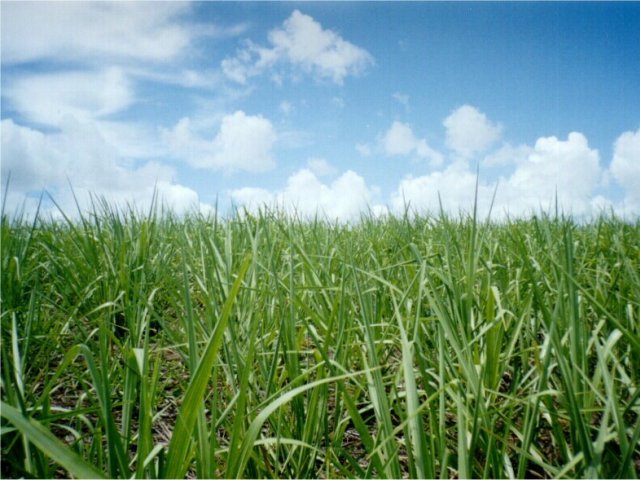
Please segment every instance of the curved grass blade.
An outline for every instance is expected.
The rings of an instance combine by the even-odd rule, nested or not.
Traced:
[[[239,450],[239,454],[230,459],[229,467],[225,475],[226,478],[240,478],[248,461],[251,454],[251,450],[255,444],[259,434],[265,421],[279,408],[292,400],[302,393],[306,391],[322,385],[346,379],[355,377],[365,372],[359,371],[352,373],[321,379],[301,386],[293,389],[283,394],[264,408],[260,413],[252,422],[247,430],[246,435]]]
[[[169,478],[184,478],[188,467],[187,460],[192,435],[205,392],[217,354],[221,346],[226,328],[235,299],[240,289],[244,277],[251,263],[251,257],[249,253],[245,258],[241,266],[236,279],[223,306],[220,318],[199,362],[194,375],[185,394],[183,403],[177,418],[176,426],[169,445],[165,476]]]
[[[41,424],[35,420],[23,416],[18,410],[4,402],[0,402],[0,415],[11,423],[38,448],[53,460],[59,464],[75,477],[82,478],[106,478],[103,473],[84,460],[70,448],[57,438]]]

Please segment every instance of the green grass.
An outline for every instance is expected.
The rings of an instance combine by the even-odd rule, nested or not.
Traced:
[[[117,209],[97,199],[92,211],[75,220],[2,218],[2,377],[2,476],[147,478],[280,477],[310,478],[397,477],[575,477],[638,478],[640,463],[640,224],[605,215],[586,223],[549,215],[499,223],[481,222],[466,216],[366,217],[355,225],[292,218],[275,212],[239,215],[223,220],[194,215],[179,218],[155,208],[147,213]]]

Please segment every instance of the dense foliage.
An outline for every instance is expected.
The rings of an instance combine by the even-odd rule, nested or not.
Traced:
[[[351,226],[320,220],[298,220],[272,212],[224,219],[119,211],[102,202],[78,221],[2,219],[2,476],[211,477],[621,477],[638,477],[640,466],[640,224],[605,216],[584,224],[564,217],[541,216],[495,224],[461,216],[365,218]]]

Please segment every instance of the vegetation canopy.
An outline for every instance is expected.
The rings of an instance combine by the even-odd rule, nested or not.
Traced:
[[[545,215],[495,224],[464,215],[365,217],[349,226],[318,219],[304,220],[272,211],[238,214],[225,220],[195,214],[179,217],[152,207],[150,213],[116,209],[96,199],[90,213],[62,221],[1,217],[2,477],[227,478],[513,477],[554,478],[580,477],[637,478],[640,473],[640,226],[606,215],[582,224],[569,217]]]

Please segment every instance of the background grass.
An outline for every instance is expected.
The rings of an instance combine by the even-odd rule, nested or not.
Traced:
[[[291,218],[275,212],[240,214],[225,220],[194,215],[179,218],[155,208],[147,213],[118,209],[96,199],[92,211],[75,220],[2,218],[2,477],[104,476],[109,477],[323,477],[637,477],[640,472],[640,226],[607,215],[584,224],[565,217],[542,216],[493,224],[462,216],[364,218],[354,225]]]

